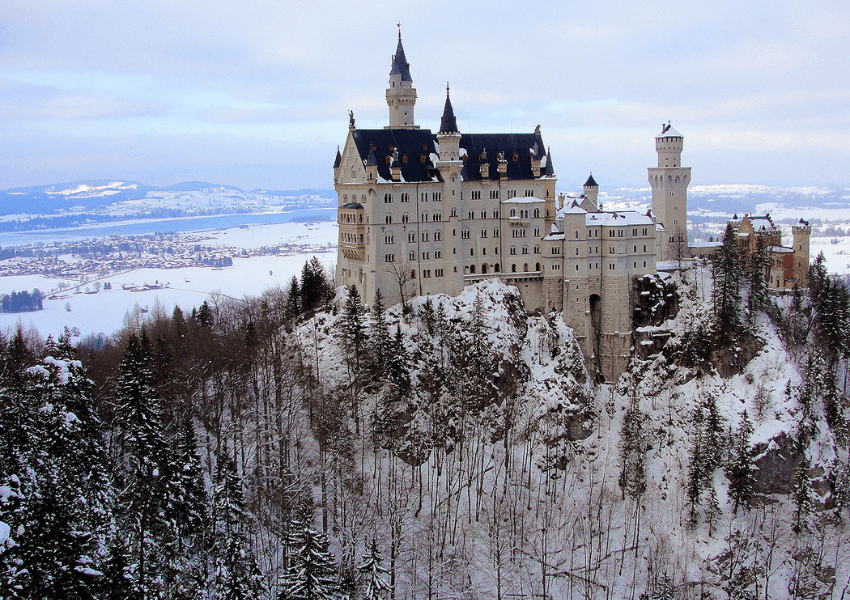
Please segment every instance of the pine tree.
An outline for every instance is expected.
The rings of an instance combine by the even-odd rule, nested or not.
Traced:
[[[153,388],[153,378],[149,368],[149,350],[146,336],[130,335],[124,355],[117,384],[117,401],[122,414],[120,438],[124,453],[126,486],[119,497],[119,509],[124,532],[128,536],[137,592],[144,597],[154,597],[159,594],[166,568],[166,547],[172,540],[173,527],[167,515],[171,511],[167,501],[168,481],[165,470],[168,463],[167,446],[163,434],[161,403]]]
[[[386,579],[389,571],[381,565],[383,559],[378,549],[376,538],[373,537],[367,550],[363,555],[363,562],[357,568],[361,578],[361,586],[363,590],[363,600],[384,600],[387,594],[390,590],[390,586]]]
[[[637,399],[633,397],[623,419],[620,435],[620,441],[619,445],[621,464],[619,483],[624,499],[627,493],[631,498],[636,499],[642,495],[646,488],[646,478],[645,463],[646,443],[643,429],[646,416],[640,409]]]
[[[762,237],[756,236],[756,248],[747,262],[747,277],[749,285],[749,292],[747,304],[747,318],[748,326],[752,329],[755,325],[755,319],[757,312],[765,309],[769,302],[768,289],[765,273],[771,263],[765,246]]]
[[[365,324],[366,310],[362,302],[356,286],[352,285],[348,288],[344,309],[343,320],[343,338],[345,348],[354,361],[355,365],[355,375],[359,375],[359,367],[366,344],[367,337]]]
[[[749,501],[753,492],[753,478],[754,466],[750,451],[750,439],[753,433],[753,426],[745,409],[742,415],[733,455],[726,469],[726,474],[730,487],[729,493],[734,502],[734,510],[735,514],[740,504],[749,508]]]
[[[226,454],[219,457],[216,472],[216,484],[214,494],[216,518],[216,529],[213,544],[213,552],[215,559],[214,597],[226,600],[252,600],[263,598],[266,591],[262,576],[247,535],[247,517],[243,509],[242,490],[232,461]]]
[[[795,533],[799,533],[806,525],[806,519],[812,510],[811,486],[810,477],[811,467],[805,451],[805,447],[801,445],[800,450],[800,460],[794,471],[792,496],[796,507],[794,520],[795,520],[794,528]]]
[[[735,231],[730,222],[726,229],[721,246],[714,256],[714,280],[713,301],[715,321],[715,331],[718,336],[718,342],[722,344],[728,342],[733,334],[737,331],[740,321],[739,314],[741,267],[740,252]]]
[[[382,293],[379,288],[375,293],[372,308],[372,317],[369,335],[371,347],[371,351],[374,358],[379,377],[383,376],[390,358],[390,350],[391,338],[388,325],[386,321],[386,316]]]
[[[302,545],[292,557],[286,573],[281,582],[282,590],[279,600],[340,600],[342,596],[332,554],[328,551],[328,542],[326,537],[311,527],[306,527],[301,534]]]

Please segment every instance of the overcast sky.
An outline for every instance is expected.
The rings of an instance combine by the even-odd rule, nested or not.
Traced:
[[[383,127],[388,121],[385,92],[399,22],[418,97],[415,120],[424,128],[438,129],[448,79],[461,132],[531,132],[538,123],[552,154],[560,189],[578,189],[591,169],[602,187],[645,184],[647,167],[655,164],[654,137],[668,119],[685,137],[684,165],[693,167],[693,184],[746,183],[793,185],[850,185],[850,6],[848,0],[800,1],[719,0],[530,2],[320,2],[257,0],[225,1],[1,0],[0,11],[0,189],[94,178],[140,181],[158,186],[196,179],[254,189],[332,188],[332,158],[347,136],[348,109],[354,110],[358,127]]]

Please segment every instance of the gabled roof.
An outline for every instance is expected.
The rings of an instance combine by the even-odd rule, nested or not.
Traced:
[[[399,38],[396,52],[393,58],[390,74],[401,74],[401,81],[408,81],[412,82],[412,78],[410,72],[403,47],[400,32],[399,33]]]
[[[589,177],[586,182],[585,181],[584,187],[599,187],[598,183],[597,183],[593,177],[591,172]]]
[[[454,133],[458,132],[458,127],[457,122],[449,96],[449,89],[447,85],[447,95],[443,115],[441,119],[441,126],[439,132],[442,133]]]

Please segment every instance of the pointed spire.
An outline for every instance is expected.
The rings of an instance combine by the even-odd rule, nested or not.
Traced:
[[[333,168],[335,168],[335,169],[339,167],[341,163],[341,155],[339,146],[338,144],[337,149],[336,157],[335,159]]]
[[[552,164],[551,150],[547,147],[546,163],[543,174],[544,176],[551,177],[555,175],[553,163]]]
[[[377,166],[377,160],[374,147],[371,147],[368,155],[367,158],[366,166]]]
[[[390,75],[397,74],[401,74],[401,81],[408,81],[412,82],[412,79],[409,68],[409,64],[406,60],[406,58],[402,43],[400,28],[400,22],[399,25],[399,35],[397,47],[395,55],[393,57]]]
[[[593,177],[592,172],[591,172],[587,180],[584,185],[584,187],[599,187],[598,183],[597,183]]]
[[[458,127],[457,122],[450,99],[450,88],[447,81],[447,96],[441,121],[441,125],[439,133],[443,134],[450,133],[458,133]]]

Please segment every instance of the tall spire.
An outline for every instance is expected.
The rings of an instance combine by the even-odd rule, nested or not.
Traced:
[[[402,43],[400,27],[400,22],[398,25],[399,29],[397,49],[393,57],[390,75],[397,74],[401,74],[401,81],[405,81],[412,82],[412,78],[409,69],[409,63],[407,62]]]
[[[443,114],[441,120],[441,125],[439,133],[443,134],[448,133],[457,133],[458,131],[457,121],[453,109],[450,99],[450,88],[447,81],[446,91],[447,89],[447,95]]]

